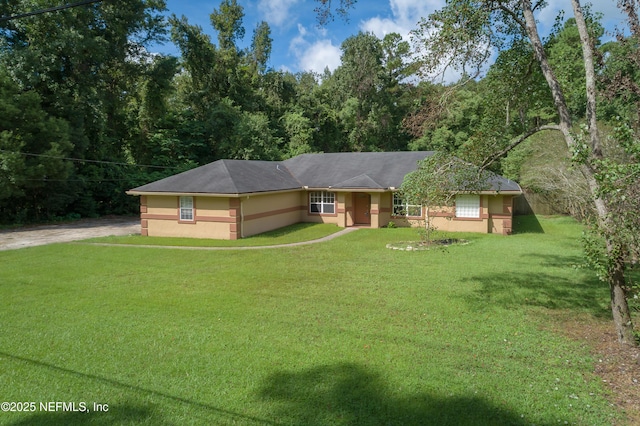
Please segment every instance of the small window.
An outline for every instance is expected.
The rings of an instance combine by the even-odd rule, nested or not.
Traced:
[[[422,217],[422,206],[418,205],[409,204],[402,198],[398,194],[394,193],[393,196],[393,215],[396,216]]]
[[[194,221],[194,208],[193,197],[189,196],[181,196],[180,199],[180,208],[179,217],[181,221]]]
[[[322,191],[315,191],[309,193],[309,207],[311,213],[322,214],[331,214],[335,213],[335,193]]]
[[[456,217],[461,218],[480,218],[480,195],[458,195],[456,198]]]

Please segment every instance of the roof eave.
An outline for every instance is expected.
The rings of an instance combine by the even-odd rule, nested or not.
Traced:
[[[328,187],[310,187],[306,186],[302,189],[309,191],[319,191],[342,192],[387,192],[393,190],[390,188],[344,188],[340,187],[340,188],[330,186]]]
[[[131,190],[124,192],[128,195],[149,196],[185,196],[223,198],[237,198],[251,196],[273,194],[303,191],[302,187],[298,188],[295,188],[279,190],[255,192],[237,193],[215,193],[193,192],[158,191],[141,191]]]

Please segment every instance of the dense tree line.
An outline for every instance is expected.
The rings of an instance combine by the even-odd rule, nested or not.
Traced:
[[[411,137],[402,124],[416,97],[414,85],[405,82],[414,71],[409,58],[409,44],[393,33],[381,40],[364,32],[348,38],[342,46],[342,66],[333,72],[293,74],[268,68],[272,42],[269,24],[262,22],[253,29],[250,48],[240,49],[237,43],[244,37],[243,10],[235,0],[224,0],[210,15],[212,27],[218,35],[215,43],[201,28],[190,24],[185,17],[167,16],[163,0],[110,0],[0,23],[0,171],[0,218],[9,223],[46,220],[72,215],[91,216],[135,211],[135,201],[123,192],[138,184],[222,158],[279,160],[307,152],[407,150]],[[14,0],[0,4],[0,16],[10,16],[52,5],[46,0],[30,1]],[[148,53],[150,43],[172,40],[180,49],[180,58]]]
[[[434,84],[422,79],[416,71],[428,61],[416,59],[409,44],[395,33],[382,38],[359,32],[342,43],[342,66],[319,75],[309,72],[294,74],[268,68],[272,42],[270,26],[263,21],[247,33],[243,23],[244,9],[234,0],[223,0],[209,17],[218,39],[213,41],[200,27],[190,24],[185,17],[167,16],[163,0],[111,0],[40,15],[0,22],[0,218],[9,223],[43,220],[71,215],[89,216],[136,211],[136,200],[123,194],[127,188],[222,158],[282,160],[305,152],[376,151],[432,149],[452,153],[481,165],[503,149],[507,140],[557,120],[557,111],[529,42],[514,35],[484,76],[464,75],[456,84]],[[584,71],[575,19],[558,24],[544,44],[566,94],[568,108],[577,121],[585,116]],[[599,55],[598,72],[603,82],[638,82],[637,69],[623,61],[637,46],[623,39],[603,45],[598,41],[603,31],[596,16],[587,15]],[[542,174],[523,167],[532,149],[525,143],[506,157],[492,162],[490,167],[514,179],[523,179],[544,193],[552,179],[537,180]],[[637,123],[637,110],[622,98],[638,95],[629,90],[622,94],[610,92],[598,110],[600,120],[611,122],[621,115]],[[0,17],[51,6],[48,0],[11,0],[0,5]],[[146,48],[152,43],[170,40],[179,47],[180,57],[150,54]],[[248,49],[237,47],[245,35],[251,39]]]

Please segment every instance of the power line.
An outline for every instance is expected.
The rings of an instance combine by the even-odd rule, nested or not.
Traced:
[[[100,160],[80,159],[81,158],[63,157],[55,156],[44,154],[39,154],[19,152],[0,149],[0,152],[12,154],[16,154],[26,156],[41,157],[62,160],[82,162],[102,164],[119,165],[134,167],[156,168],[163,169],[174,169],[177,167],[171,166],[163,166],[153,165],[135,164]]]
[[[0,17],[0,22],[10,21],[11,20],[18,19],[41,14],[53,12],[85,5],[96,3],[103,1],[104,0],[84,0],[84,1],[52,7],[50,8],[33,11],[11,16]]]
[[[130,182],[132,179],[55,179],[44,178],[40,179],[23,179],[20,181],[33,182],[81,182],[85,183],[89,182],[93,183],[98,182]]]

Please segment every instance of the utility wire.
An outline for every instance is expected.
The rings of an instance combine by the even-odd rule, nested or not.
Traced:
[[[72,161],[93,163],[102,164],[119,165],[135,167],[157,168],[162,169],[174,169],[177,167],[171,166],[164,166],[152,165],[136,164],[99,160],[95,160],[75,158],[67,157],[61,157],[44,154],[39,154],[19,152],[0,149],[0,152],[12,154],[16,154],[26,156],[41,157],[62,160]]]
[[[78,2],[67,4],[62,5],[53,7],[20,14],[11,16],[0,17],[0,22],[2,22],[33,16],[62,10],[86,5],[103,1],[104,0],[86,0]]]

